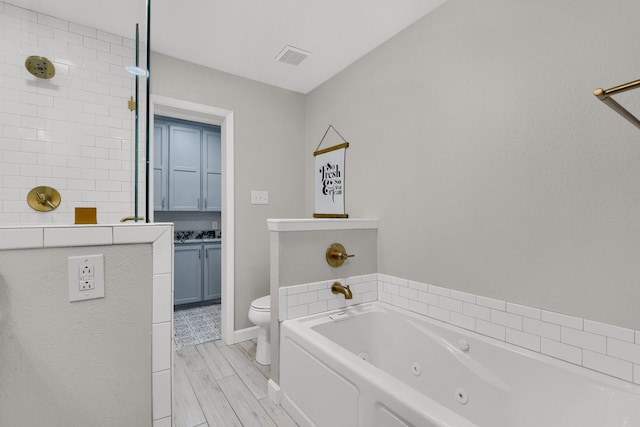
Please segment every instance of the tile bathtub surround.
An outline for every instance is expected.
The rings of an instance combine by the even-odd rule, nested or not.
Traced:
[[[354,298],[346,301],[342,295],[333,295],[330,290],[333,280],[280,288],[279,301],[281,321],[338,309],[343,307],[377,300],[511,344],[628,381],[640,384],[640,331],[594,321],[440,287],[382,274],[373,274],[338,280],[342,283],[350,284]]]
[[[377,300],[378,286],[376,273],[362,276],[356,276],[343,279],[338,279],[280,288],[279,293],[279,320],[282,321],[319,313],[358,304]],[[335,295],[331,291],[331,286],[337,281],[344,285],[349,285],[353,295],[353,299],[347,301],[342,294]]]
[[[602,323],[571,316],[466,293],[386,275],[378,274],[378,300],[493,338],[631,382],[640,383],[640,331]]]
[[[135,44],[134,40],[0,2],[0,30],[3,35],[0,47],[0,181],[0,224],[73,224],[75,207],[97,207],[98,223],[116,223],[122,217],[133,213],[133,193],[134,150],[133,143],[134,113],[128,110],[127,101],[133,93],[134,79],[123,67],[135,63]],[[39,185],[50,185],[60,191],[63,203],[54,212],[36,213],[25,202],[27,191]],[[57,71],[51,80],[37,79],[26,71],[24,64],[29,55],[45,56],[52,61]],[[141,146],[140,166],[144,166],[144,147]],[[140,96],[144,101],[144,84]]]

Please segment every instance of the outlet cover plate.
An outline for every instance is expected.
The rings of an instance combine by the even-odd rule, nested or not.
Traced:
[[[269,205],[268,191],[262,191],[252,190],[251,193],[251,204],[256,205]]]
[[[70,302],[100,298],[104,298],[105,291],[104,282],[104,257],[101,253],[100,255],[91,255],[68,257],[69,298]]]

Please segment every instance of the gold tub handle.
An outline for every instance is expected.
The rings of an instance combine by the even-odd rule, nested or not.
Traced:
[[[352,254],[347,254],[345,247],[339,243],[332,243],[326,252],[326,259],[329,264],[333,267],[338,267],[342,265],[347,258],[356,256]]]

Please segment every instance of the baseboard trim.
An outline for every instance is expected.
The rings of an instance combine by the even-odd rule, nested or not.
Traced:
[[[277,405],[280,405],[281,395],[281,390],[278,384],[276,384],[272,379],[268,379],[268,395],[271,400]]]
[[[245,341],[257,338],[258,334],[258,326],[254,326],[236,331],[234,333],[234,343]]]

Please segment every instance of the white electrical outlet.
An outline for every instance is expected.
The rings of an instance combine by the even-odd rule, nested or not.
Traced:
[[[69,302],[100,298],[104,298],[104,257],[101,255],[93,255],[70,257],[68,258]]]
[[[260,191],[252,190],[251,193],[251,204],[258,205],[269,205],[268,191]]]
[[[218,222],[216,221],[212,221],[212,230],[218,230]]]

